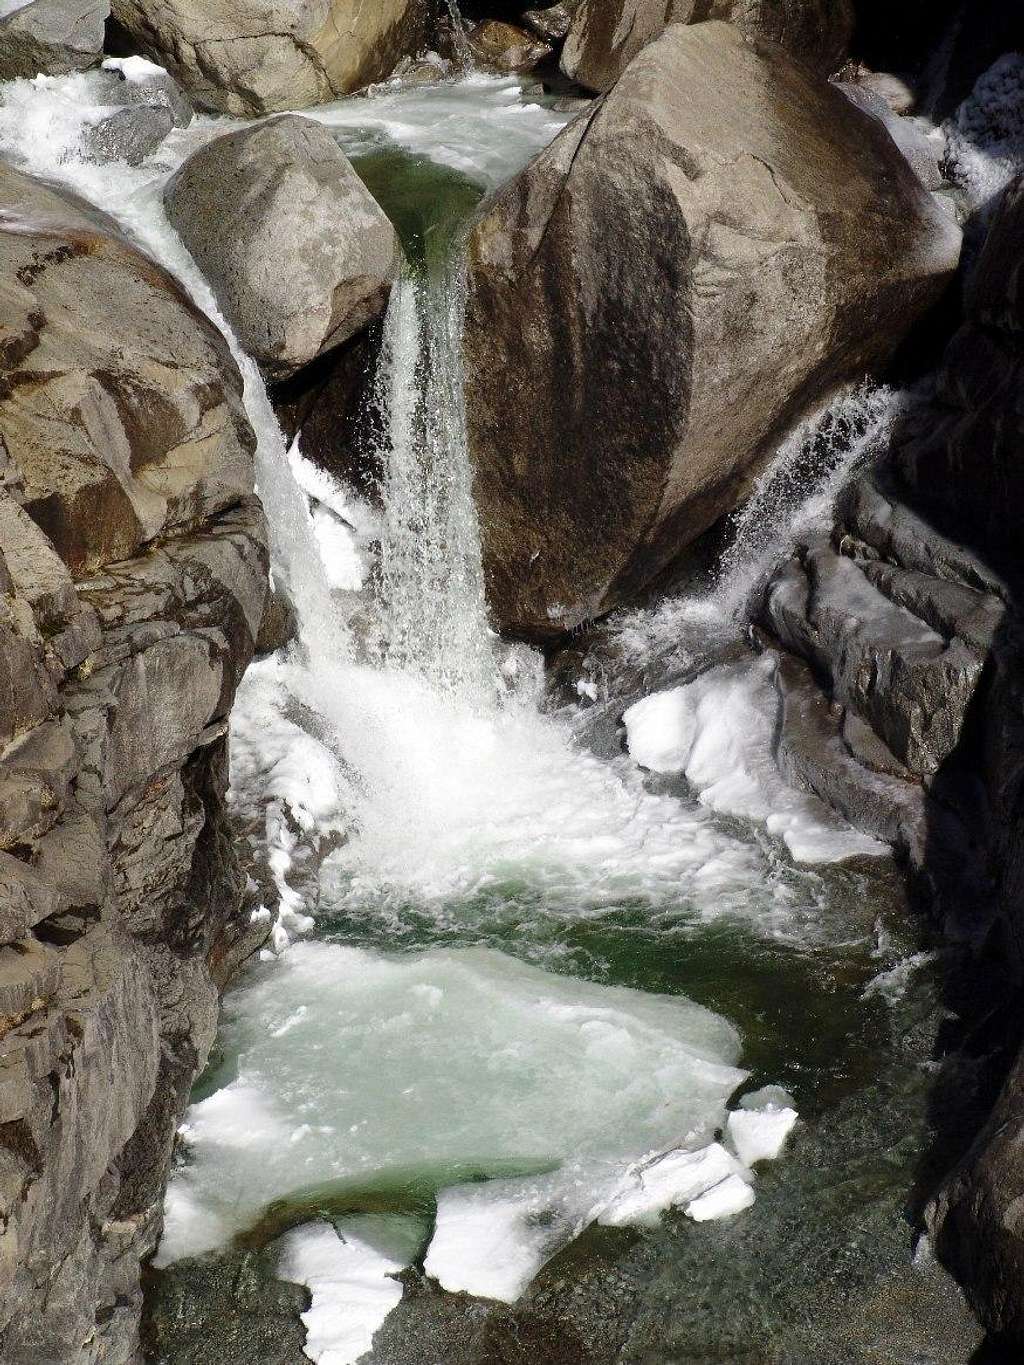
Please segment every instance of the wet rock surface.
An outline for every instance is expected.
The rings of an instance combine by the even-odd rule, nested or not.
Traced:
[[[135,1361],[140,1301],[139,1266],[157,1243],[174,1128],[216,1029],[218,987],[254,944],[222,815],[227,712],[264,612],[267,554],[262,512],[252,493],[252,435],[241,409],[239,375],[221,339],[156,264],[55,192],[5,170],[0,240],[7,308],[0,422],[6,483],[0,495],[0,1181],[0,1358],[10,1365]]]
[[[959,232],[918,182],[882,127],[771,45],[751,45],[730,25],[675,25],[636,58],[618,84],[486,205],[472,232],[465,336],[468,422],[490,602],[496,623],[529,639],[553,639],[635,595],[674,557],[738,502],[784,426],[841,381],[885,359],[916,315],[935,299],[957,264]]]

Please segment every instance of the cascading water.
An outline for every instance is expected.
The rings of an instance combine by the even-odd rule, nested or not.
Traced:
[[[570,725],[538,710],[539,659],[502,646],[488,627],[461,399],[462,270],[435,254],[396,285],[386,320],[378,398],[387,417],[381,509],[353,536],[336,514],[352,496],[284,446],[261,376],[233,341],[208,287],[162,216],[161,185],[185,154],[230,124],[205,119],[172,136],[149,165],[92,167],[75,150],[95,87],[83,76],[12,84],[0,109],[0,146],[41,175],[69,184],[111,214],[181,280],[233,343],[258,440],[258,483],[273,533],[274,569],[296,602],[299,642],[249,670],[233,714],[232,803],[274,876],[275,950],[315,928],[318,934],[258,966],[227,1000],[221,1057],[183,1128],[185,1158],[171,1186],[161,1262],[226,1248],[240,1231],[283,1234],[283,1271],[313,1288],[307,1354],[333,1363],[357,1359],[403,1291],[390,1274],[418,1261],[444,1286],[514,1300],[546,1260],[591,1221],[651,1223],[673,1201],[701,1220],[747,1206],[754,1179],[715,1132],[793,1122],[785,1097],[751,1101],[750,1121],[729,1112],[741,1042],[759,1082],[781,1079],[814,1101],[814,1068],[865,1030],[860,986],[879,969],[870,952],[871,923],[850,924],[876,874],[834,861],[885,851],[785,792],[772,763],[761,674],[707,675],[684,700],[695,754],[688,783],[652,783],[626,753],[603,761],[575,743]],[[424,156],[485,186],[498,183],[555,133],[563,120],[521,100],[514,83],[475,76],[460,85],[380,94],[315,111],[354,157]],[[763,570],[803,507],[802,458],[791,445],[760,484],[760,512],[740,519],[732,563],[719,583],[718,629],[734,623],[744,584]],[[864,394],[833,410],[833,483],[884,422],[885,397]],[[771,1002],[780,990],[788,1001],[783,1021]],[[763,508],[781,509],[765,537]]]
[[[482,701],[493,688],[494,654],[488,628],[477,524],[466,445],[460,342],[464,291],[461,270],[451,269],[417,275],[408,270],[395,287],[385,323],[379,399],[389,418],[389,442],[382,491],[383,514],[380,542],[379,618],[387,666],[416,673],[445,693]]]

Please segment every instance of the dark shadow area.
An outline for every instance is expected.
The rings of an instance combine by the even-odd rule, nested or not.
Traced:
[[[988,593],[995,589],[1004,606],[987,648],[983,672],[955,744],[935,774],[927,779],[927,829],[923,854],[910,879],[916,900],[951,945],[944,959],[943,999],[949,1014],[937,1040],[930,1105],[932,1144],[920,1162],[908,1212],[913,1223],[929,1230],[940,1261],[955,1275],[991,1336],[976,1361],[1019,1361],[1024,1339],[1024,1221],[1017,1213],[1024,1190],[1024,1070],[1018,1057],[1024,1035],[1024,568],[1019,539],[1024,507],[1024,177],[991,210],[992,229],[964,287],[964,320],[947,345],[931,395],[907,408],[893,434],[883,473],[891,495],[964,552],[960,567],[974,563]],[[936,569],[936,577],[956,581],[956,574]]]

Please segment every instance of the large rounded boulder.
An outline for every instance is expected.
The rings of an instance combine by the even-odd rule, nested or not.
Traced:
[[[110,13],[110,0],[0,0],[0,80],[34,77],[39,74],[58,75],[86,69],[98,63],[102,53],[106,21]]]
[[[671,24],[721,20],[734,24],[749,36],[767,38],[778,43],[817,72],[827,75],[840,66],[847,55],[854,28],[854,0],[582,0],[574,14],[562,53],[562,68],[569,77],[594,91],[605,92],[617,81],[631,60]]]
[[[325,127],[300,115],[279,116],[214,140],[190,157],[165,188],[166,214],[209,281],[241,344],[275,381],[289,377],[303,365],[348,339],[383,310],[403,256],[394,228]]]
[[[424,0],[242,0],[112,0],[113,16],[145,53],[168,68],[202,108],[250,117],[327,102],[387,76],[401,57],[418,49],[424,33],[426,9]]]
[[[496,625],[529,639],[549,640],[630,599],[682,550],[739,502],[787,427],[835,388],[885,359],[944,286],[959,258],[960,231],[921,185],[883,128],[772,43],[749,41],[731,25],[673,26],[637,57],[614,90],[574,122],[485,206],[470,236],[465,334],[468,428],[489,593]]]

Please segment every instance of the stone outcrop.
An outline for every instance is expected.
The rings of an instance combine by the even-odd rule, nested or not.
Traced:
[[[602,92],[612,88],[632,59],[649,43],[658,38],[669,24],[693,24],[716,19],[734,24],[749,37],[772,39],[819,74],[828,74],[840,66],[847,54],[854,26],[853,0],[581,0],[569,28],[561,59],[562,69],[569,77],[592,90]]]
[[[971,1045],[991,1069],[1020,1036],[1019,994],[1024,975],[1024,644],[1018,526],[1024,511],[1024,482],[1019,455],[1024,443],[1024,274],[1020,246],[1024,231],[1024,177],[1008,189],[965,287],[965,320],[948,345],[931,390],[900,410],[877,468],[855,480],[840,497],[831,534],[803,547],[768,583],[760,616],[764,646],[781,650],[784,706],[778,753],[789,773],[861,828],[890,840],[904,853],[925,903],[947,934],[985,957],[984,1037]],[[1019,1217],[1024,1141],[1024,1060],[1018,1058],[980,1134],[930,1202],[926,1223],[941,1261],[954,1273],[983,1324],[1009,1350],[1024,1346],[1024,1231]],[[954,1087],[963,1091],[967,1064],[956,1063]]]
[[[168,68],[202,108],[249,117],[288,109],[303,108],[335,99],[387,76],[400,58],[417,51],[423,38],[426,10],[423,0],[224,0],[113,0],[113,16],[145,53]]]
[[[13,9],[8,6],[0,7],[0,80],[34,77],[38,74],[59,75],[85,69],[99,62],[103,46],[106,21],[110,13],[110,0],[29,0],[24,4]]]
[[[252,652],[267,596],[267,555],[262,512],[252,493],[254,437],[241,409],[241,379],[223,341],[166,274],[94,214],[6,168],[0,172],[0,847],[0,1358],[8,1365],[124,1365],[137,1359],[140,1260],[156,1246],[175,1127],[215,1034],[218,987],[254,945],[221,812],[226,780],[226,719],[236,684]]]
[[[565,3],[560,3],[546,7],[525,11],[522,16],[523,22],[529,29],[546,42],[553,43],[564,41],[569,31],[573,16],[579,4],[579,0],[569,0]]]
[[[345,341],[384,310],[392,283],[400,270],[402,254],[395,230],[328,131],[313,120],[294,115],[277,117],[214,140],[188,159],[164,190],[167,215],[209,281],[241,344],[274,380],[286,378],[307,363]]]
[[[476,62],[489,69],[505,73],[517,73],[531,71],[554,51],[550,43],[514,25],[495,20],[485,20],[471,29],[467,36],[469,48]]]
[[[785,426],[835,386],[887,357],[917,316],[935,299],[958,262],[959,232],[914,176],[883,128],[772,44],[751,44],[734,27],[712,23],[671,27],[635,59],[623,79],[486,205],[471,235],[465,336],[469,435],[490,600],[497,625],[530,639],[551,639],[627,600],[737,501]]]

